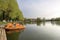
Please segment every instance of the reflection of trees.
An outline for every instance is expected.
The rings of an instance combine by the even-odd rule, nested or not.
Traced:
[[[50,21],[52,22],[50,23],[54,25],[56,23],[54,21]]]
[[[24,24],[36,24],[36,22],[24,22]]]
[[[60,25],[60,21],[55,21],[56,26],[57,25]]]
[[[36,22],[37,26],[40,26],[41,24],[41,22]]]
[[[51,23],[53,24],[60,25],[60,21],[52,21]]]
[[[37,24],[37,26],[40,26],[42,22],[36,22],[38,21],[34,22],[24,22],[25,26],[27,24]]]
[[[7,40],[18,40],[19,36],[22,31],[21,32],[17,32],[13,31],[15,32],[9,34],[8,32],[7,35]]]
[[[44,26],[45,26],[45,22],[42,22]]]

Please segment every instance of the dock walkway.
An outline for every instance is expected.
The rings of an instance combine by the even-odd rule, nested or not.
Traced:
[[[7,40],[5,29],[1,28],[0,29],[0,40]]]

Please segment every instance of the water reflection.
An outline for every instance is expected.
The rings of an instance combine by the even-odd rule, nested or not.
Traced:
[[[60,40],[60,21],[52,21],[54,22],[51,21],[49,22],[34,22],[28,23],[24,23],[25,25],[25,29],[22,31],[17,30],[15,31],[7,31],[7,39],[10,40]],[[59,25],[59,26],[58,27],[58,25]]]
[[[41,22],[36,22],[37,26],[40,26],[41,24]]]
[[[57,21],[54,22],[46,22],[36,23],[28,24],[27,22],[26,26],[26,30],[25,28],[24,33],[23,31],[21,35],[20,33],[19,40],[60,40],[60,27],[56,25],[60,24],[55,22]],[[54,25],[53,26],[53,24],[54,24]]]
[[[53,25],[59,25],[60,27],[60,21],[49,21],[49,23],[51,23]],[[47,22],[38,22],[36,23],[38,27],[39,26],[42,24],[44,26],[45,26]]]
[[[43,22],[24,22],[24,25],[29,24],[37,24],[35,25],[39,26],[43,23],[44,24]]]
[[[19,39],[19,35],[22,34],[20,33],[24,31],[22,30],[16,30],[14,31],[6,31],[7,36],[7,40],[18,40]]]
[[[44,27],[47,22],[43,21],[45,22],[28,22],[24,23],[25,25],[28,24],[37,24],[35,25],[40,26],[42,24]],[[49,23],[51,23],[53,25],[60,25],[60,21],[49,21]]]
[[[55,21],[51,22],[53,25],[59,25],[60,27],[60,21]]]

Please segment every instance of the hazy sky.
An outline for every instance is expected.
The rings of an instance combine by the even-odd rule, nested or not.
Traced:
[[[18,2],[19,6],[23,13],[24,17],[28,18],[32,18],[39,17],[43,18],[43,17],[47,18],[60,17],[60,0],[18,0]]]

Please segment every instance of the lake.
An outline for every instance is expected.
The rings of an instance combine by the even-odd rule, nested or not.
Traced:
[[[7,35],[7,39],[10,40],[60,40],[60,21],[56,21],[58,22],[48,22],[36,23],[26,23],[25,25],[25,29],[20,31],[8,32]]]

